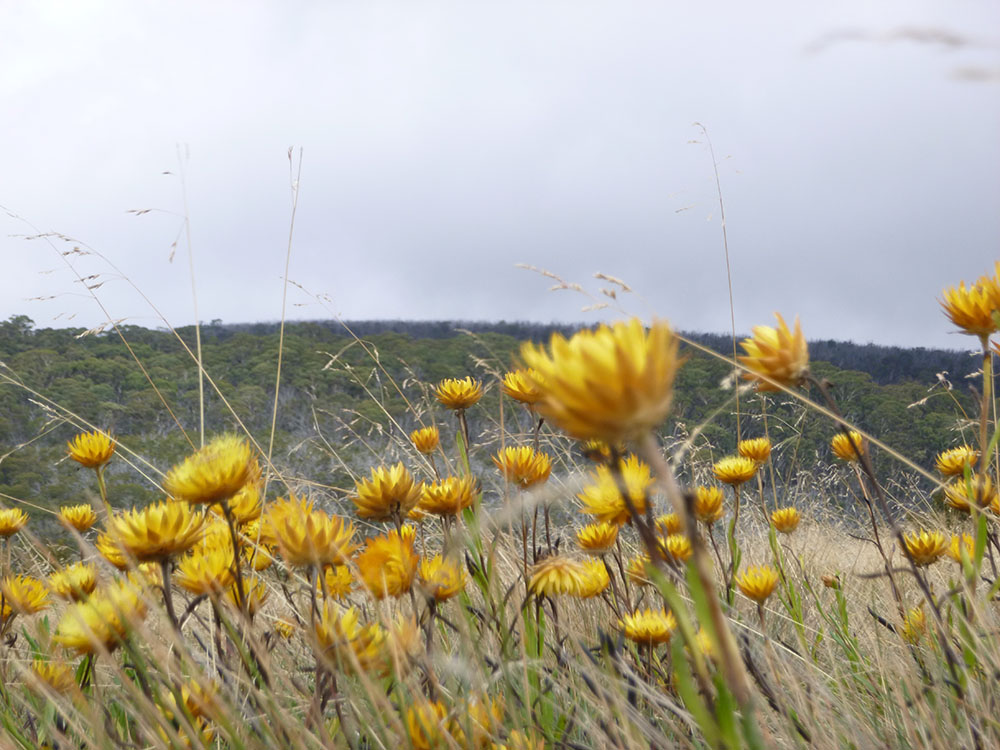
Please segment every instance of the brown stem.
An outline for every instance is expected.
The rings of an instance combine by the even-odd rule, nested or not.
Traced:
[[[164,602],[167,613],[174,630],[180,636],[181,630],[175,611],[173,601],[170,571],[170,563],[169,559],[162,559],[161,566]]]

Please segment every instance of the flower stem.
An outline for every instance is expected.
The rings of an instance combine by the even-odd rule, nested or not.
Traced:
[[[989,348],[989,337],[985,335],[981,337],[982,355],[982,372],[983,376],[982,399],[980,409],[979,440],[980,444],[980,462],[979,473],[985,475],[989,463],[988,450],[988,422],[989,408],[991,401],[992,379],[992,358]]]
[[[163,592],[164,603],[170,621],[176,633],[180,636],[181,630],[175,611],[173,601],[171,579],[170,563],[169,559],[162,559],[161,565]]]

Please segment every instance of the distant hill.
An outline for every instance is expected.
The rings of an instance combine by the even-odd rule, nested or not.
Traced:
[[[938,373],[946,372],[951,380],[956,383],[979,369],[978,359],[965,351],[941,349],[910,348],[829,340],[809,341],[810,352],[812,360],[830,363],[839,369],[847,369],[868,373],[876,383],[885,384],[910,380],[933,383]],[[519,321],[426,321],[382,320],[330,321],[309,321],[306,325],[322,327],[334,334],[343,333],[345,325],[360,337],[395,332],[416,339],[443,339],[462,335],[461,331],[502,334],[520,340],[545,341],[554,331],[567,335],[586,326],[582,324],[550,324]],[[222,337],[240,332],[262,335],[277,333],[277,322],[202,325],[202,333]],[[687,337],[724,355],[732,355],[732,343],[729,335],[708,333],[681,332]],[[749,334],[738,334],[739,341]]]
[[[482,403],[469,412],[470,429],[483,441],[497,435],[500,392],[495,380],[514,363],[522,340],[545,340],[554,330],[569,334],[578,327],[520,322],[418,321],[359,321],[342,324],[333,320],[286,324],[274,456],[289,473],[344,490],[353,486],[350,473],[393,454],[417,422],[416,412],[452,429],[453,418],[434,402],[428,386],[446,377],[474,375],[489,386]],[[92,476],[65,459],[65,441],[75,433],[71,414],[110,431],[162,471],[192,449],[200,423],[197,368],[185,348],[194,349],[193,327],[172,332],[125,325],[117,332],[90,333],[79,329],[36,329],[29,317],[17,316],[0,323],[0,503],[16,499],[47,507],[77,500],[92,485]],[[962,440],[960,408],[976,413],[965,376],[978,366],[975,360],[960,352],[819,341],[809,344],[815,373],[832,380],[845,415],[915,461],[930,467],[935,453]],[[206,433],[246,429],[264,446],[270,437],[279,336],[276,323],[225,324],[215,320],[201,328],[205,369],[229,405],[207,384],[205,408]],[[681,472],[689,472],[736,448],[734,391],[721,386],[733,370],[727,363],[694,350],[676,379],[673,412],[662,430],[668,443],[696,434]],[[834,427],[783,394],[768,398],[768,417],[779,469],[787,482],[822,477],[797,470],[803,465],[829,465],[829,443]],[[141,502],[156,494],[140,463],[134,469],[119,461],[114,467],[112,502],[123,505]],[[763,433],[760,398],[747,395],[740,407],[742,435]],[[691,334],[690,338],[723,354],[732,354],[731,340],[723,335]],[[936,376],[946,370],[955,390],[947,392]],[[508,420],[517,419],[517,409],[507,408]]]

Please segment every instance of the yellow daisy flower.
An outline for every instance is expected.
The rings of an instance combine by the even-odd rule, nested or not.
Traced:
[[[710,526],[722,518],[724,510],[723,505],[724,496],[721,488],[714,486],[698,486],[695,491],[694,513],[697,520]],[[670,533],[680,532],[678,519],[678,529]]]
[[[97,513],[90,504],[79,504],[71,506],[61,506],[59,512],[61,520],[68,526],[74,529],[78,532],[83,533],[92,527],[97,522]]]
[[[778,390],[777,386],[758,377],[762,375],[785,387],[794,387],[800,384],[808,373],[809,361],[808,347],[802,332],[800,322],[796,316],[794,332],[790,330],[780,314],[775,313],[779,327],[755,326],[752,330],[753,336],[740,342],[745,354],[737,357],[738,361],[752,371],[743,375],[744,379],[756,381],[756,388],[760,391],[769,391]]]
[[[601,465],[590,476],[593,483],[584,487],[583,491],[576,496],[584,503],[581,509],[583,513],[595,516],[598,520],[621,525],[629,520],[630,514],[615,477],[610,467]],[[650,467],[635,456],[631,455],[620,462],[620,469],[625,488],[638,513],[644,513],[647,505],[647,493],[653,482]]]
[[[685,563],[690,559],[693,553],[692,547],[688,538],[681,534],[673,534],[658,540],[659,548],[659,554],[666,560],[678,563]]]
[[[12,508],[8,509],[0,509],[0,537],[9,537],[21,530],[25,526],[28,521],[28,517],[22,509],[18,508]]]
[[[587,582],[586,578],[589,572],[580,562],[560,555],[552,555],[537,562],[529,571],[529,591],[538,596],[577,595],[584,587]]]
[[[95,590],[97,583],[97,572],[96,565],[78,562],[53,573],[49,576],[49,587],[56,596],[73,601],[78,601],[87,597]]]
[[[32,615],[45,609],[49,606],[48,589],[44,582],[29,576],[6,576],[0,584],[0,589],[6,602],[16,612],[23,615]]]
[[[409,436],[412,443],[419,453],[426,455],[434,452],[438,447],[440,443],[440,434],[437,426],[431,426],[413,430]]]
[[[72,441],[67,442],[69,457],[88,468],[98,468],[108,462],[113,455],[116,445],[115,441],[108,435],[99,431],[79,433]]]
[[[113,650],[127,634],[131,628],[145,617],[147,609],[137,589],[127,582],[118,582],[98,591],[87,600],[73,604],[64,611],[53,637],[53,641],[80,654],[86,654]]]
[[[68,695],[77,692],[78,687],[76,681],[74,671],[70,665],[64,662],[36,660],[33,661],[31,673],[41,683],[54,692],[61,695]]]
[[[419,502],[423,493],[423,483],[417,482],[401,462],[391,467],[379,467],[371,469],[371,479],[362,479],[356,483],[356,494],[352,499],[361,518],[380,521],[389,520],[396,516],[405,517]]]
[[[454,515],[471,506],[479,492],[479,485],[476,479],[472,477],[448,477],[439,481],[424,485],[422,497],[417,507],[421,512],[443,516]]]
[[[935,464],[936,468],[942,475],[950,477],[955,476],[963,476],[967,466],[972,471],[979,457],[978,451],[967,445],[963,445],[938,453]]]
[[[278,548],[285,561],[291,566],[315,566],[344,564],[358,547],[353,538],[355,530],[353,524],[340,517],[332,517],[323,511],[315,510],[305,512],[300,508],[271,517]]]
[[[748,458],[737,455],[724,458],[714,464],[713,471],[716,479],[726,484],[734,486],[742,484],[753,478],[757,471],[759,464]]]
[[[683,532],[680,519],[676,513],[670,513],[658,516],[655,520],[655,526],[658,534],[664,537]]]
[[[108,533],[125,554],[141,562],[159,562],[186,551],[199,541],[203,532],[203,516],[192,509],[188,504],[174,501],[166,501],[152,504],[142,509],[133,509],[114,516],[109,520]]]
[[[179,560],[172,579],[178,586],[195,595],[204,595],[219,596],[234,583],[233,566],[233,552],[231,544],[222,544],[210,548],[198,547],[194,552],[183,557]]]
[[[595,555],[602,555],[615,545],[618,536],[619,526],[615,524],[603,521],[589,524],[579,529],[576,533],[576,537],[579,547],[588,554]]]
[[[927,566],[937,561],[945,552],[948,547],[948,542],[942,532],[937,531],[929,532],[925,530],[918,532],[911,532],[903,534],[903,545],[916,566]]]
[[[625,615],[619,622],[619,626],[627,639],[650,647],[668,642],[677,627],[676,619],[672,613],[662,609],[654,612],[651,608],[644,611],[637,610],[633,613]]]
[[[972,505],[984,510],[998,502],[998,492],[989,475],[980,475],[972,476],[967,483],[964,477],[958,478],[945,487],[945,500],[948,505],[962,512],[970,512]]]
[[[952,535],[948,549],[944,552],[953,560],[958,563],[962,563],[962,549],[964,546],[967,557],[970,561],[973,559],[975,551],[975,540],[973,536],[966,533],[959,535]]]
[[[417,573],[419,558],[413,548],[414,532],[413,527],[404,527],[402,533],[394,530],[385,535],[367,539],[365,548],[356,558],[359,574],[367,590],[377,599],[402,596],[410,590]]]
[[[779,578],[777,572],[768,565],[748,567],[736,580],[737,586],[744,595],[761,605],[769,598],[776,588]]]
[[[452,378],[441,380],[435,390],[435,395],[441,404],[450,409],[457,410],[466,409],[474,405],[481,399],[483,392],[481,383],[470,377],[460,379]]]
[[[598,595],[605,591],[610,584],[610,577],[605,563],[601,560],[593,559],[581,562],[582,574],[582,579],[574,595],[579,598],[590,598]]]
[[[927,630],[926,615],[922,607],[918,607],[909,609],[904,619],[901,634],[902,638],[911,643],[916,644],[923,636]]]
[[[447,559],[438,554],[432,558],[422,560],[419,567],[420,586],[428,596],[440,603],[456,595],[464,589],[467,580],[465,572],[459,563],[453,560]]]
[[[861,435],[856,431],[850,430],[850,439],[844,432],[838,432],[831,440],[831,450],[838,459],[849,462],[854,461],[858,461],[859,457],[854,446],[860,450],[862,455],[867,452],[865,443]]]
[[[742,456],[758,463],[762,463],[767,461],[771,453],[772,446],[770,440],[766,438],[761,437],[742,440],[738,442],[738,453]]]
[[[334,565],[332,566],[326,566],[323,573],[326,590],[326,594],[330,597],[337,599],[343,599],[349,596],[353,587],[354,579],[350,569],[347,565]],[[319,592],[322,595],[322,585]]]
[[[674,378],[683,360],[678,355],[679,342],[666,322],[656,321],[647,331],[637,317],[629,321],[578,332],[568,339],[557,333],[552,336],[547,350],[529,342],[522,345],[521,356],[542,398],[535,405],[536,410],[571,436],[581,440],[600,439],[614,443],[635,437],[661,424],[669,411],[672,402]]]
[[[794,507],[785,507],[773,511],[771,515],[771,520],[772,524],[778,532],[788,534],[796,529],[800,521],[800,515],[798,510]]]
[[[534,383],[541,377],[537,372],[526,370],[516,370],[505,374],[502,383],[502,389],[505,394],[514,399],[529,406],[533,406],[541,399],[543,394]]]
[[[551,457],[547,454],[536,451],[530,446],[513,447],[508,446],[497,453],[493,458],[494,463],[508,481],[523,489],[545,482],[549,477],[552,468]]]
[[[958,287],[952,287],[943,291],[944,298],[940,303],[946,316],[965,333],[978,336],[988,336],[997,331],[996,323],[993,319],[993,313],[998,310],[998,296],[997,285],[993,279],[983,276],[977,282],[966,287],[965,282],[960,282]]]
[[[242,489],[253,476],[254,464],[249,443],[235,435],[223,435],[214,439],[168,472],[163,485],[166,492],[174,498],[194,504],[209,504],[230,499]]]

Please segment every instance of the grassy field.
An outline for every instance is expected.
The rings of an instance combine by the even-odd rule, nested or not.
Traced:
[[[691,349],[664,322],[631,320],[523,347],[513,369],[490,380],[450,379],[424,384],[422,400],[412,402],[386,373],[382,388],[395,394],[385,429],[355,432],[351,450],[363,445],[374,467],[341,493],[318,476],[292,476],[273,460],[273,446],[244,434],[198,435],[196,449],[166,472],[130,447],[129,437],[86,428],[68,445],[68,464],[92,472],[91,494],[58,513],[68,544],[40,538],[15,501],[0,510],[0,711],[2,748],[308,748],[995,747],[1000,741],[999,690],[997,437],[990,338],[1000,326],[1000,279],[994,274],[944,292],[944,313],[983,345],[976,414],[954,415],[967,428],[931,471],[842,420],[829,382],[813,376],[799,323],[757,327],[732,365],[742,381],[735,407],[754,416],[755,433],[736,435],[739,453],[706,461],[690,449],[706,424],[665,442],[661,428],[675,410],[673,382]],[[792,463],[808,482],[775,482],[776,451],[795,451],[794,424],[769,418],[759,391],[797,400],[804,415],[828,422],[834,460],[823,466],[797,455]],[[128,511],[118,508],[112,462],[125,462],[145,474],[163,499]],[[916,498],[918,482],[884,481],[871,460],[878,452],[898,470],[938,488]],[[499,393],[494,412],[468,426],[485,390]],[[846,511],[828,497],[846,492],[853,500]],[[319,446],[336,468],[338,444]],[[728,429],[726,409],[712,423]],[[387,404],[373,394],[372,410]]]

